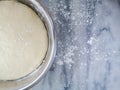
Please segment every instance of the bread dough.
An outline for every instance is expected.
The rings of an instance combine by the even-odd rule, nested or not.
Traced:
[[[0,80],[11,80],[18,79],[27,75],[30,73],[32,73],[42,62],[46,54],[48,46],[48,38],[46,29],[42,21],[39,17],[32,9],[25,5],[16,1],[10,0],[3,0],[5,1],[0,1]]]

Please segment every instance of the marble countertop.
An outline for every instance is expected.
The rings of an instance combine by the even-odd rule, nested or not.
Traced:
[[[41,1],[49,10],[54,21],[56,28],[55,30],[57,35],[57,52],[54,63],[49,71],[40,83],[31,89],[34,90],[120,90],[120,0],[41,0]]]

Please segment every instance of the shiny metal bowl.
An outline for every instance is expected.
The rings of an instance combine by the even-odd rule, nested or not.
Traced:
[[[54,26],[52,20],[49,15],[47,11],[43,6],[38,0],[15,0],[26,5],[32,8],[39,16],[43,21],[46,27],[48,34],[48,38],[49,42],[48,49],[46,56],[44,59],[44,61],[35,71],[30,74],[26,76],[16,80],[0,81],[0,90],[24,90],[30,88],[38,82],[39,82],[49,69],[51,66],[53,62],[53,60],[55,53],[55,35],[53,29],[54,31]]]

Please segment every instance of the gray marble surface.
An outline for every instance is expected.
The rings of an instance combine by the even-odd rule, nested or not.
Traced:
[[[32,90],[120,90],[120,0],[41,0],[41,1],[49,10],[51,14],[55,24],[56,28],[55,30],[57,35],[57,52],[54,63],[51,68],[47,74],[39,84],[32,88]]]

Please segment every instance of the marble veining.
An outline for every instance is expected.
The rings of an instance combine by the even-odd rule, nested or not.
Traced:
[[[49,10],[53,19],[55,24],[55,28],[57,39],[57,52],[54,63],[49,71],[39,84],[32,88],[32,90],[120,90],[120,0],[41,0],[41,1]]]

